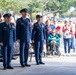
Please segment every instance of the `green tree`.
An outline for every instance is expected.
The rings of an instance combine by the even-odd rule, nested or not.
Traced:
[[[44,2],[43,4],[44,0],[31,0],[27,5],[27,7],[32,21],[32,13],[34,13],[41,12],[44,6]]]
[[[17,13],[18,13],[18,11],[22,8],[26,7],[27,6],[27,2],[29,1],[25,0],[27,1],[23,0],[0,0],[0,7],[1,9],[6,11],[7,13],[10,9],[11,10]]]
[[[75,5],[76,1],[76,0],[0,0],[0,8],[3,13],[5,13],[6,10],[6,12],[13,11],[15,13],[19,13],[19,10],[26,7],[27,9],[28,7],[28,11],[31,17],[32,20],[32,13],[43,12],[45,9],[45,11],[48,10],[49,12],[53,12],[54,13],[54,17],[57,13],[61,14],[65,12],[72,6],[76,7],[76,3]]]
[[[49,0],[49,1],[46,5],[46,10],[53,12],[54,16],[55,17],[57,13],[61,14],[69,10],[71,2],[73,1],[71,0]]]

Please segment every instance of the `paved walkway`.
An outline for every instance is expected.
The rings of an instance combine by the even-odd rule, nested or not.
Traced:
[[[45,63],[45,65],[38,65],[40,66],[35,65],[35,59],[33,58],[32,62],[29,62],[30,65],[31,63],[31,67],[30,68],[24,67],[26,68],[21,68],[19,63],[19,59],[15,60],[12,61],[12,65],[14,66],[14,70],[2,70],[3,66],[2,68],[2,63],[0,63],[0,75],[76,75],[76,54],[72,52],[70,57],[66,57],[68,56],[64,57],[63,55],[63,53],[61,57],[55,57],[57,56],[53,57],[49,57],[51,56],[43,58],[43,60]]]

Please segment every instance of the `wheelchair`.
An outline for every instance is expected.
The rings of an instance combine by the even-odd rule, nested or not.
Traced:
[[[50,41],[47,40],[46,45],[47,49],[46,47],[47,51],[47,55],[51,55],[50,54],[54,55],[61,56],[61,53],[59,49],[60,46],[57,47],[56,50],[51,50],[51,46]],[[51,53],[52,51],[53,53],[54,54]],[[59,40],[59,42],[60,42],[60,41]]]

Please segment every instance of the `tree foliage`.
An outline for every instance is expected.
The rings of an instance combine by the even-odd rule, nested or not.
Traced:
[[[68,11],[71,6],[72,6],[76,7],[76,0],[0,0],[0,12],[1,10],[4,14],[5,10],[6,12],[13,11],[15,12],[13,13],[18,13],[20,9],[25,8],[25,7],[28,8],[28,11],[31,16],[33,16],[30,14],[38,12],[42,12],[43,8],[45,11],[47,10],[54,13],[54,14],[59,13],[60,14],[65,12]]]

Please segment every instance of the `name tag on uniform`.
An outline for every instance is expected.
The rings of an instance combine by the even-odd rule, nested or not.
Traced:
[[[21,25],[24,25],[22,22]]]
[[[6,28],[8,27],[3,27]]]
[[[4,27],[4,29],[5,31],[7,27]]]

